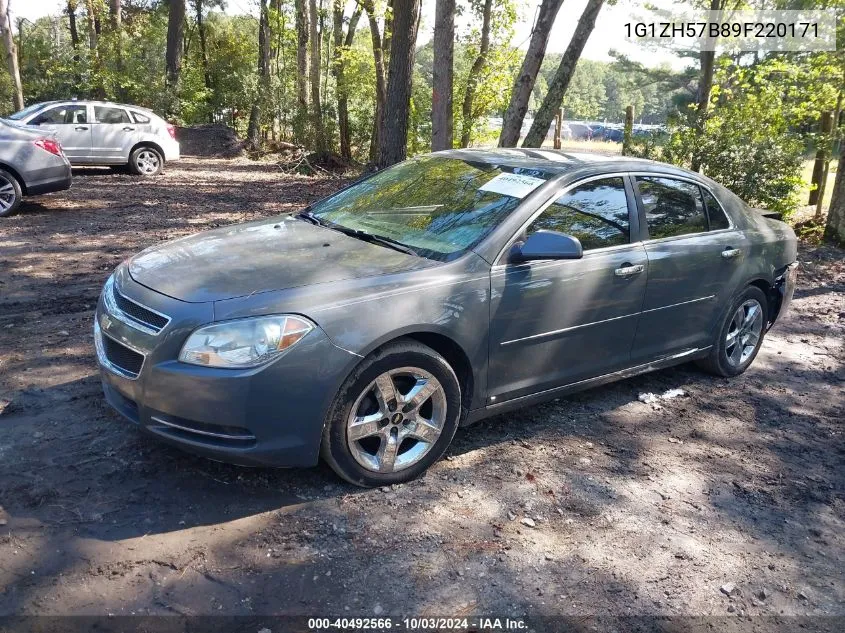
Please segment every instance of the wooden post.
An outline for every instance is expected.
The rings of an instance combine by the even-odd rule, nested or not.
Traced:
[[[625,117],[625,121],[622,153],[625,155],[629,154],[632,138],[634,114],[634,109],[632,105],[626,106]]]
[[[554,145],[554,149],[561,149],[562,146],[561,139],[563,110],[561,107],[556,113],[555,122]]]
[[[810,190],[808,205],[817,205],[819,200],[823,198],[826,167],[829,157],[830,140],[829,136],[833,128],[833,116],[831,111],[822,112],[820,124],[820,132],[823,137],[817,149],[814,167],[812,173],[811,184],[816,186]]]

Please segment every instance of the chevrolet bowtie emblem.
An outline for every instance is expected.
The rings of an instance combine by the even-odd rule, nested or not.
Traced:
[[[101,320],[100,318],[101,327],[103,330],[107,330],[111,327],[112,323],[112,321],[109,317],[108,315],[102,315]]]

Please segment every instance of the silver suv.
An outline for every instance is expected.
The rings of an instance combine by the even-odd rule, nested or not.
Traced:
[[[106,102],[70,100],[34,104],[8,117],[12,122],[40,128],[53,134],[61,144],[68,159],[75,166],[100,165],[127,165],[133,173],[144,176],[158,175],[166,162],[178,160],[180,156],[180,148],[175,136],[175,128],[153,112],[143,108]]]

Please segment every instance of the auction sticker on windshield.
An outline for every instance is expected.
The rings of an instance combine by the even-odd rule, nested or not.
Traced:
[[[502,173],[492,179],[479,188],[482,191],[487,191],[509,196],[520,199],[525,197],[538,187],[546,182],[545,180],[531,176],[508,173]]]

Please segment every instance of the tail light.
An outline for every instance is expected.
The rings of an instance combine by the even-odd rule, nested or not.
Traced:
[[[168,123],[166,127],[169,134],[173,140],[176,140],[176,129],[174,125]]]
[[[53,139],[46,138],[42,138],[35,141],[34,140],[34,144],[44,150],[54,155],[58,156],[62,156],[63,154],[62,148],[59,142]]]

